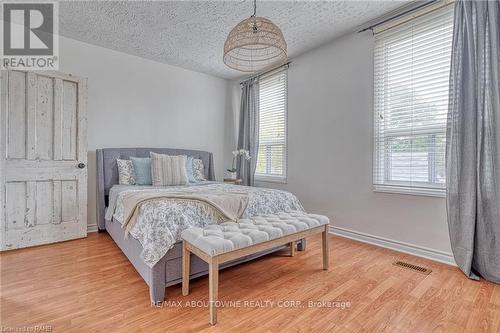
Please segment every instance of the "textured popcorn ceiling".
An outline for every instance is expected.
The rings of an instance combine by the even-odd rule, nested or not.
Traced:
[[[149,59],[230,79],[244,76],[246,74],[227,68],[222,60],[223,47],[227,34],[238,22],[252,14],[253,2],[248,0],[243,1],[180,1],[130,2],[73,1],[60,3],[60,33],[64,36]],[[268,17],[282,29],[288,46],[288,54],[290,58],[316,47],[400,6],[405,5],[404,1],[257,1],[257,15]]]

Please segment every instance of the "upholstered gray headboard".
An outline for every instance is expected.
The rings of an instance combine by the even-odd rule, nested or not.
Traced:
[[[131,157],[149,157],[151,152],[172,155],[186,155],[201,159],[205,167],[205,178],[208,180],[215,180],[215,176],[213,158],[213,154],[205,151],[165,148],[107,148],[96,150],[97,178],[97,222],[99,230],[105,230],[105,223],[104,219],[106,206],[108,201],[109,190],[113,185],[118,184],[118,172],[116,159],[128,159]]]

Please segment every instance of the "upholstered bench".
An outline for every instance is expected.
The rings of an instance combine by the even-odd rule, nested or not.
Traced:
[[[183,259],[182,292],[184,296],[189,294],[189,281],[190,253],[194,254],[209,264],[209,298],[210,322],[213,326],[217,322],[216,305],[218,290],[218,270],[220,264],[262,251],[288,244],[290,248],[290,255],[294,256],[295,242],[313,234],[322,233],[323,265],[324,270],[328,270],[328,242],[327,238],[329,219],[325,216],[295,211],[293,212],[258,216],[251,219],[242,219],[237,222],[228,222],[200,228],[194,227],[182,231],[183,247]]]

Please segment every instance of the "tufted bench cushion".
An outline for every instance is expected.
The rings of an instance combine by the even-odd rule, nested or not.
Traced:
[[[262,215],[249,219],[242,219],[237,222],[227,222],[220,224],[209,225],[204,228],[193,227],[182,231],[182,239],[193,245],[211,257],[282,237],[324,225],[329,224],[329,219],[325,216],[296,211],[266,215]]]

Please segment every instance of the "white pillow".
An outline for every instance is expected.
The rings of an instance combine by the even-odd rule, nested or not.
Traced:
[[[185,185],[189,183],[186,167],[186,163],[187,155],[172,156],[163,154],[159,154],[151,152],[151,161],[152,183],[153,186]]]

